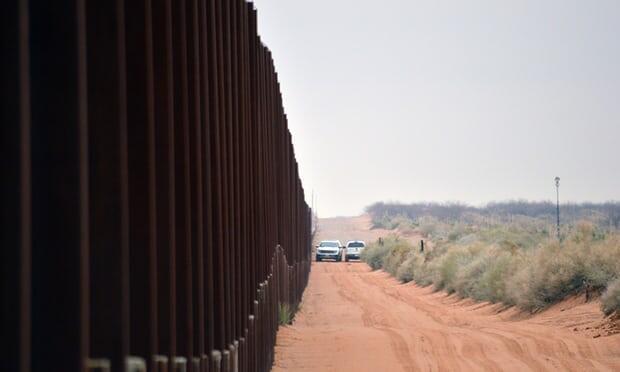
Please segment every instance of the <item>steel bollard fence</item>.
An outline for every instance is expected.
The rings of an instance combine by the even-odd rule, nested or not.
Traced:
[[[0,370],[18,372],[57,370],[68,371],[103,370],[194,371],[268,371],[272,366],[281,304],[297,308],[309,277],[311,253],[311,213],[305,200],[272,56],[257,34],[257,16],[253,4],[240,0],[115,0],[107,2],[23,0],[9,0],[3,5],[2,56],[2,147],[2,261],[2,303],[13,304],[2,315],[3,340],[8,341],[0,356]]]

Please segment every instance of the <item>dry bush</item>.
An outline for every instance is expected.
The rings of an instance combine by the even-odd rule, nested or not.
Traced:
[[[435,276],[437,271],[433,261],[428,261],[430,255],[427,253],[421,253],[416,250],[412,250],[396,271],[396,277],[403,282],[413,281],[417,284],[423,286],[431,285],[435,280]]]
[[[608,315],[614,312],[620,312],[620,277],[611,282],[607,288],[602,297],[602,309],[606,315]]]
[[[399,267],[403,264],[407,257],[414,249],[412,245],[408,241],[400,239],[396,239],[386,242],[389,246],[389,250],[388,254],[384,257],[382,268],[386,271],[395,276]]]
[[[395,238],[386,239],[382,247],[370,246],[362,257],[374,269],[382,268],[404,282],[413,281],[421,285],[433,284],[435,288],[478,300],[501,302],[531,311],[542,309],[572,294],[582,291],[586,287],[601,290],[607,289],[603,297],[603,310],[608,313],[620,309],[620,236],[616,233],[601,233],[595,225],[588,223],[577,224],[560,245],[555,239],[547,238],[532,221],[526,221],[526,226],[510,225],[479,230],[458,228],[456,241],[443,240],[431,251],[421,253],[406,241]],[[421,221],[420,227],[427,225]]]
[[[368,245],[361,253],[361,260],[365,261],[373,270],[377,270],[383,267],[383,261],[385,257],[389,252],[390,248],[389,245],[381,244],[377,241]]]
[[[461,270],[469,265],[474,260],[474,256],[468,247],[454,247],[437,259],[437,265],[433,283],[436,288],[439,289],[445,290],[449,293],[455,292],[456,288],[456,281]]]
[[[507,289],[507,285],[516,272],[523,264],[523,255],[511,252],[501,251],[490,257],[488,266],[481,276],[479,282],[471,296],[479,300],[483,300],[493,302],[501,302],[512,305],[514,304],[509,295]]]
[[[414,280],[415,274],[418,269],[419,269],[423,262],[423,256],[419,253],[414,250],[412,250],[408,255],[405,260],[398,268],[396,272],[396,278],[405,283]]]
[[[514,303],[522,309],[533,311],[540,309],[560,300],[569,294],[577,292],[583,285],[583,276],[578,263],[572,253],[561,249],[557,243],[550,243],[531,252],[524,261],[524,265],[516,274],[508,285],[508,291]]]
[[[419,220],[419,225],[418,229],[423,236],[427,238],[431,237],[437,234],[440,223],[436,218],[430,217],[420,217]]]
[[[571,294],[578,293],[586,286],[595,289],[604,289],[616,278],[620,275],[620,242],[616,235],[605,239],[596,240],[593,235],[588,232],[584,235],[584,230],[577,229],[561,246],[555,241],[548,241],[537,248],[527,251],[519,268],[509,280],[506,287],[506,298],[503,302],[515,304],[521,308],[532,311],[538,310],[558,301]]]

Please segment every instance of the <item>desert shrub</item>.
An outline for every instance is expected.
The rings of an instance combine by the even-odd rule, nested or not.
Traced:
[[[391,225],[395,228],[407,229],[415,227],[415,223],[410,219],[407,217],[403,215],[398,215],[391,219]]]
[[[435,234],[437,233],[439,223],[435,218],[429,217],[423,217],[419,219],[419,225],[418,229],[423,236],[427,238],[431,237]]]
[[[487,226],[483,228],[457,224],[447,225],[432,218],[419,218],[419,228],[435,236],[433,248],[421,253],[407,241],[393,236],[385,239],[383,245],[373,244],[364,251],[362,257],[373,269],[382,268],[403,282],[413,281],[420,285],[433,285],[437,289],[483,301],[500,302],[531,311],[542,309],[572,294],[579,293],[586,286],[601,291],[606,289],[603,299],[603,310],[608,313],[620,309],[620,234],[607,232],[602,234],[598,227],[590,223],[580,223],[566,229],[564,240],[561,244],[546,232],[553,231],[531,219],[523,219],[513,224]]]
[[[548,238],[548,234],[545,232],[533,230],[534,231],[519,227],[518,225],[499,225],[486,229],[480,230],[477,234],[480,240],[489,244],[496,244],[508,249],[527,248],[531,248],[536,246]]]
[[[456,291],[457,281],[460,271],[470,265],[475,258],[479,250],[478,245],[472,245],[470,246],[462,247],[456,246],[448,250],[447,253],[438,258],[438,265],[436,274],[434,276],[434,284],[436,288],[445,290],[449,293],[452,293]]]
[[[606,290],[603,294],[602,299],[602,309],[607,316],[613,312],[620,312],[620,278],[617,278],[609,284]]]
[[[405,229],[412,229],[417,226],[417,223],[409,218],[405,215],[398,214],[396,215],[392,215],[385,213],[380,216],[371,216],[373,228],[383,228],[389,230],[393,230],[398,228]]]
[[[480,240],[493,242],[478,252],[469,261],[461,259],[456,276],[447,274],[455,267],[448,265],[443,270],[443,275],[435,285],[449,291],[456,291],[459,295],[476,299],[517,305],[521,308],[532,311],[543,308],[566,297],[567,295],[581,291],[586,284],[595,288],[604,288],[620,274],[620,243],[616,237],[601,238],[589,224],[583,224],[574,230],[561,246],[554,240],[542,240],[542,236],[523,237],[524,232],[506,230],[502,231],[486,231]],[[537,247],[531,248],[535,242],[539,242]],[[504,239],[511,235],[511,239]]]
[[[460,237],[455,243],[459,244],[460,245],[468,245],[480,241],[480,239],[479,234],[472,232],[469,233]]]
[[[389,250],[388,254],[384,257],[382,268],[386,271],[395,276],[398,269],[406,259],[410,252],[414,250],[413,246],[407,241],[403,240],[394,240],[387,243],[389,246]]]
[[[373,228],[384,228],[390,230],[394,228],[395,228],[395,226],[392,221],[393,217],[386,212],[381,215],[372,214],[371,216],[372,224]]]
[[[512,305],[514,304],[508,295],[506,287],[514,274],[522,264],[522,255],[509,252],[498,252],[490,258],[488,264],[482,274],[474,291],[470,296],[476,299],[494,302],[501,302]]]
[[[606,233],[600,227],[589,221],[579,221],[573,229],[571,236],[572,240],[577,243],[583,242],[598,241],[605,239]]]
[[[362,251],[361,256],[361,260],[365,261],[373,270],[382,269],[384,257],[389,253],[390,246],[384,244],[382,245],[377,242],[372,243]]]
[[[396,276],[400,281],[405,282],[409,282],[415,279],[415,274],[420,268],[423,263],[424,259],[423,254],[419,253],[415,250],[412,250],[407,256],[405,260],[398,268],[396,272]]]
[[[597,289],[601,289],[606,287],[611,282],[620,275],[620,241],[617,236],[612,236],[603,240],[599,240],[596,235],[593,235],[591,240],[583,242],[579,244],[575,244],[573,249],[577,249],[578,253],[574,253],[576,259],[581,263],[584,277],[588,284]]]
[[[454,289],[461,297],[470,297],[479,300],[485,300],[484,296],[480,293],[480,279],[489,268],[492,263],[491,257],[485,254],[481,254],[476,256],[465,266],[459,270],[455,278]]]
[[[440,260],[431,259],[432,256],[427,254],[425,258],[425,262],[413,273],[414,281],[418,284],[423,286],[427,286],[435,283],[438,279],[439,267],[441,263]]]
[[[414,263],[415,258],[410,255],[398,268],[395,275],[397,279],[404,283],[409,282],[413,280],[413,274],[415,270],[415,261]]]
[[[457,240],[471,232],[471,228],[466,225],[467,224],[461,223],[455,223],[447,232],[447,237],[448,241],[453,242],[457,241]]]
[[[543,308],[563,298],[569,294],[574,293],[582,288],[584,277],[579,263],[567,252],[562,250],[557,243],[551,243],[532,252],[509,286],[515,304],[524,309],[532,311]]]
[[[361,259],[367,263],[374,270],[381,269],[381,268],[395,276],[399,266],[406,260],[407,256],[414,248],[408,241],[401,239],[394,235],[383,239],[383,243],[381,244],[377,241],[369,245],[361,254]]]

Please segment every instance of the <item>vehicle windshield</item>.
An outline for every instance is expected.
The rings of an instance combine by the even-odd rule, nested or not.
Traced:
[[[339,246],[337,242],[321,242],[320,245],[320,247],[339,247]]]
[[[364,243],[360,242],[352,242],[348,244],[348,247],[364,247]]]

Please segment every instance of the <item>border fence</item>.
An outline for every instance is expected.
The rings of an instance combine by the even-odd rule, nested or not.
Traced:
[[[257,35],[255,6],[242,0],[6,0],[0,13],[1,41],[1,207],[2,342],[0,367],[1,371],[170,371],[268,371],[272,366],[280,303],[296,307],[309,278],[311,212],[306,204],[271,54]]]

